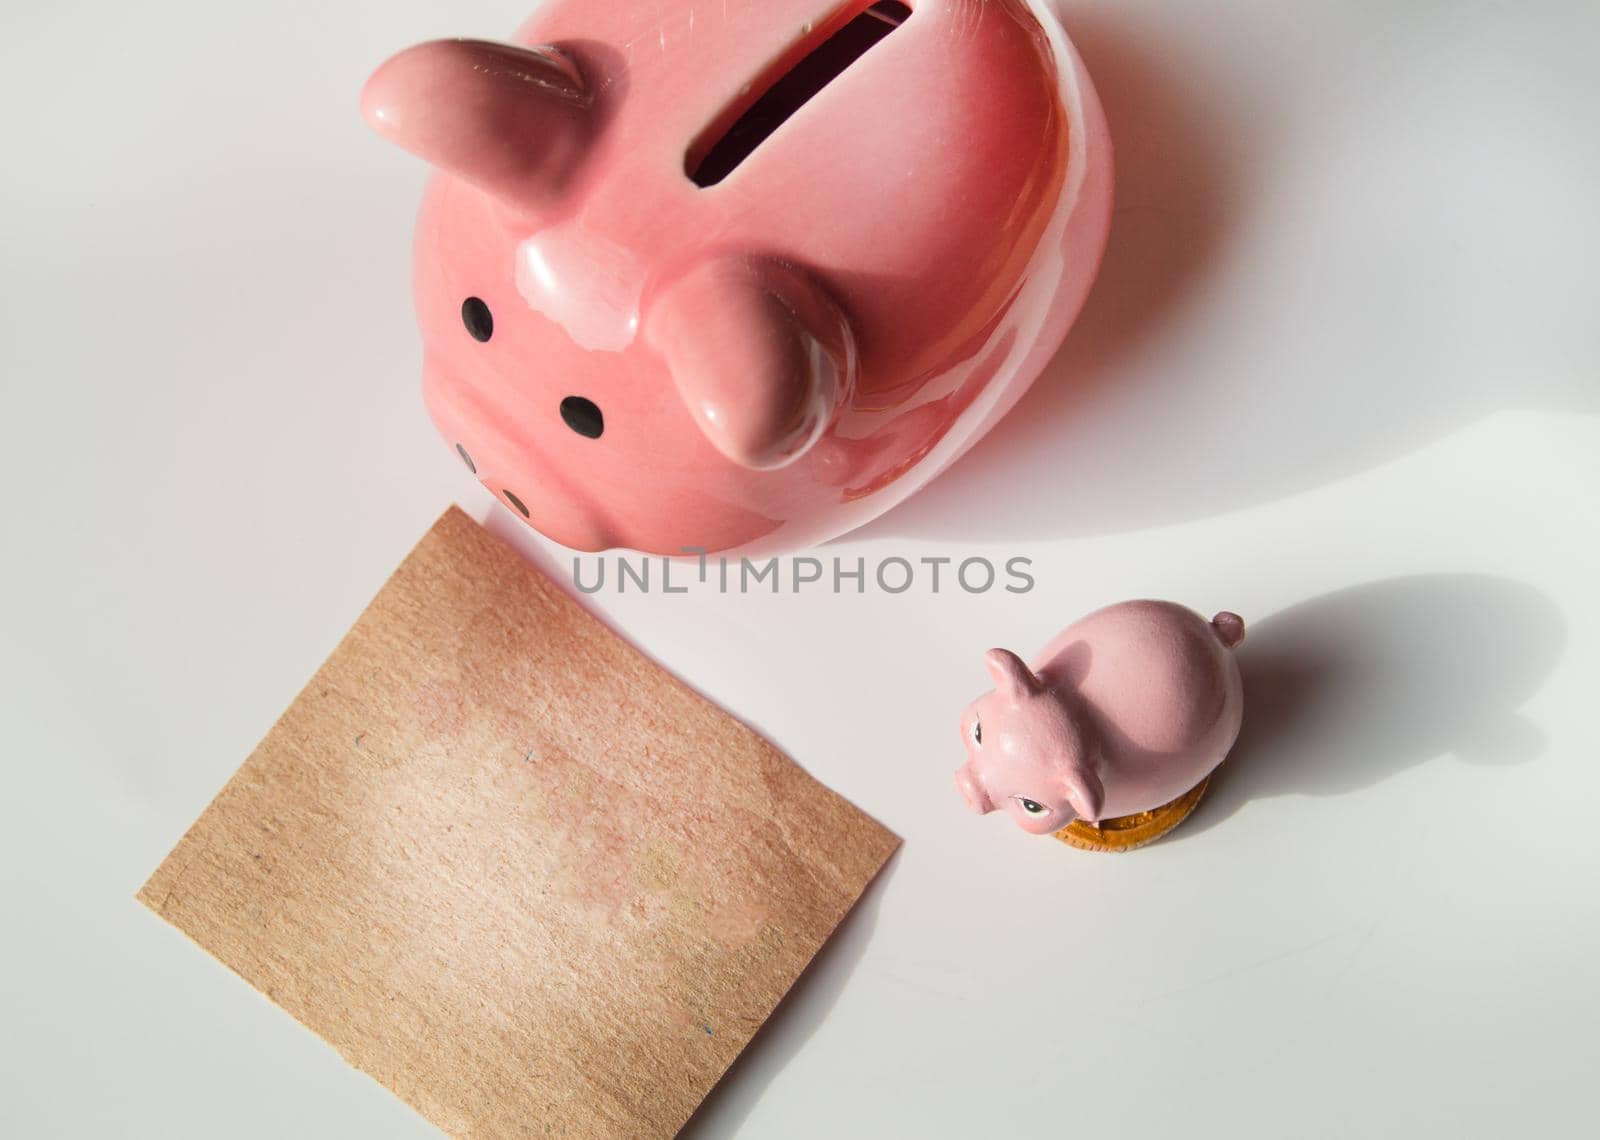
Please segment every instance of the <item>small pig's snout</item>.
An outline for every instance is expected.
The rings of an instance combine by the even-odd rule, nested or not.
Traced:
[[[977,814],[986,814],[995,810],[994,805],[978,780],[970,764],[958,769],[955,774],[955,783],[967,805]]]

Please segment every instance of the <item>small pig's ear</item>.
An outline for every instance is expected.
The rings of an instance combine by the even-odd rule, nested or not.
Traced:
[[[996,648],[988,651],[985,656],[986,667],[998,690],[1012,696],[1021,696],[1037,691],[1041,687],[1038,679],[1020,658],[1008,650]]]
[[[1104,790],[1098,774],[1088,767],[1077,769],[1070,769],[1061,777],[1065,796],[1077,817],[1098,826],[1104,804]]]
[[[460,39],[434,41],[411,47],[389,59],[369,78],[362,93],[362,112],[369,125],[384,137],[435,166],[459,176],[519,211],[539,210],[557,196],[588,146],[593,121],[591,96],[575,65],[559,51]]]
[[[732,461],[751,469],[773,469],[795,461],[815,443],[855,385],[856,349],[852,327],[841,309],[809,275],[789,265],[758,256],[720,256],[704,259],[674,279],[649,300],[644,321],[645,339],[662,355],[691,416],[714,447]]]

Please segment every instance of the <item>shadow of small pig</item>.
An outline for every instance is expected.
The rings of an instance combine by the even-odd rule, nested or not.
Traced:
[[[1251,623],[1240,657],[1245,697],[1244,727],[1231,755],[1215,773],[1210,793],[1189,824],[1194,832],[1224,821],[1248,800],[1284,794],[1337,795],[1373,785],[1393,774],[1448,752],[1468,763],[1505,764],[1536,758],[1545,744],[1537,728],[1515,713],[1558,662],[1566,631],[1558,610],[1543,594],[1521,583],[1478,574],[1408,576],[1375,582],[1320,597]]]

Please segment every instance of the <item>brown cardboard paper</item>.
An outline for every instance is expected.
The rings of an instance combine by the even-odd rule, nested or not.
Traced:
[[[770,1013],[899,842],[738,722],[652,664],[459,510],[450,510],[412,552],[298,698],[141,890],[139,898],[449,1134],[662,1137],[676,1132]]]

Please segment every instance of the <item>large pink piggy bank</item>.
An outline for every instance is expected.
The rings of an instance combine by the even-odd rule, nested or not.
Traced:
[[[1209,621],[1182,606],[1160,601],[1133,601],[1106,607],[1074,623],[1048,644],[1031,667],[1007,650],[992,649],[985,659],[997,689],[968,705],[961,722],[969,758],[956,775],[956,785],[971,808],[980,813],[1006,809],[1025,831],[1052,833],[1079,819],[1089,823],[1151,811],[1178,800],[1208,777],[1236,741],[1242,718],[1242,686],[1233,650],[1244,638],[1244,622],[1227,611]]]
[[[843,533],[891,507],[948,465],[1010,408],[1052,355],[1086,296],[1106,239],[1112,194],[1111,148],[1095,91],[1051,11],[1020,0],[859,0],[551,1],[518,33],[516,45],[444,40],[407,49],[380,67],[363,91],[363,114],[380,133],[435,166],[415,234],[415,297],[424,348],[424,395],[433,420],[470,471],[501,500],[551,539],[586,551],[621,545],[655,553],[806,545]]]

